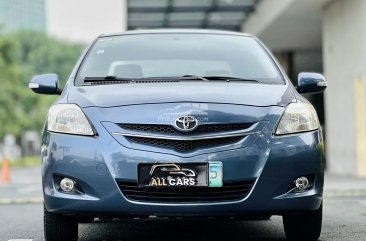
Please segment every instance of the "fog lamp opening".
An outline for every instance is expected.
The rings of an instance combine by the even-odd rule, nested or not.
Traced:
[[[60,182],[60,186],[61,190],[65,192],[69,192],[74,191],[75,185],[75,181],[69,178],[63,178]]]
[[[295,181],[295,186],[297,190],[301,191],[306,190],[309,186],[309,180],[305,177],[304,176],[297,178]]]

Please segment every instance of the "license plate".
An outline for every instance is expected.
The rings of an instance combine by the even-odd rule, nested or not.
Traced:
[[[222,179],[222,162],[209,162],[207,163],[160,163],[148,164],[140,163],[138,166],[138,183],[140,187],[222,187],[223,184]]]
[[[209,162],[209,178],[208,176],[209,183],[209,187],[222,187],[223,185],[223,167],[222,162]]]

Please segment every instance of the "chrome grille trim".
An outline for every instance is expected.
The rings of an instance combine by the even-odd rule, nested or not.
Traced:
[[[251,136],[256,136],[260,134],[267,123],[266,121],[262,122],[251,123],[249,128],[222,132],[216,132],[200,134],[193,134],[187,135],[184,133],[180,134],[175,132],[173,133],[144,131],[132,129],[134,130],[123,129],[120,124],[114,123],[116,128],[111,133],[113,137],[122,136],[130,144],[135,144],[141,146],[148,146],[171,150],[178,152],[190,152],[207,149],[222,147],[230,147],[234,146],[238,147]],[[204,124],[207,125],[224,125],[219,123],[213,123],[211,124]],[[141,123],[141,125],[150,125]],[[139,124],[130,124],[134,126]],[[229,125],[233,125],[233,123],[229,123]]]
[[[198,123],[194,130],[187,131],[183,131],[179,129],[177,129],[175,125],[161,124],[139,124],[121,123],[116,124],[125,131],[130,132],[134,132],[150,134],[169,135],[175,135],[179,136],[183,135],[187,135],[191,136],[196,135],[201,135],[219,133],[224,133],[236,131],[241,131],[249,129],[254,123],[224,123],[226,124],[218,123],[209,123],[211,124],[203,123]]]
[[[235,137],[242,136],[243,138],[249,135],[259,134],[261,130],[258,130],[258,129],[260,122],[253,124],[250,128],[241,130],[230,131],[226,132],[214,133],[198,135],[184,135],[168,134],[164,134],[146,133],[138,131],[133,131],[113,132],[110,134],[114,135],[118,135],[128,137],[136,137],[147,138],[158,139],[175,140],[190,141],[208,139],[224,138],[231,137]]]
[[[193,136],[180,136],[164,135],[148,134],[132,133],[128,133],[112,132],[113,135],[119,135],[127,137],[136,137],[145,138],[156,139],[171,140],[192,141],[196,140],[213,139],[243,136],[244,137],[248,135],[257,134],[260,132],[256,132],[244,133],[241,131],[239,132],[231,132],[223,134],[213,134],[209,135]]]

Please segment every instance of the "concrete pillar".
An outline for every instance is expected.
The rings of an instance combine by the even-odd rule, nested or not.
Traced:
[[[323,11],[323,51],[324,69],[328,82],[328,86],[325,96],[326,124],[326,133],[327,147],[326,145],[328,170],[332,173],[347,175],[366,176],[366,83],[366,0],[354,0],[350,1],[342,0],[333,0],[324,6]]]

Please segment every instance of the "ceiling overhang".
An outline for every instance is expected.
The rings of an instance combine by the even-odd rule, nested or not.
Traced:
[[[128,22],[128,30],[140,29],[163,28],[201,28],[218,29],[240,31],[242,24],[250,13],[254,10],[257,0],[127,0]]]
[[[294,0],[267,0],[265,1],[261,1],[257,4],[255,13],[254,11],[243,24],[242,31],[250,33],[258,37],[270,48],[275,51],[309,50],[310,49],[321,49],[322,43],[322,25],[323,7],[331,0],[308,0],[304,1]]]

